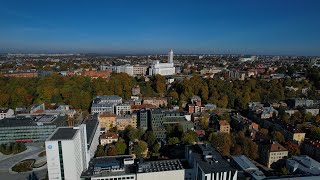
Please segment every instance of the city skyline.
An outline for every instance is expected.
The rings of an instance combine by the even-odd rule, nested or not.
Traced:
[[[196,2],[192,1],[177,1],[171,2],[167,1],[155,2],[144,1],[134,2],[128,1],[106,2],[97,2],[93,3],[83,2],[74,3],[62,1],[58,2],[28,1],[24,2],[14,1],[3,1],[0,10],[0,20],[2,24],[0,31],[0,53],[93,53],[116,54],[147,54],[158,53],[163,54],[172,48],[178,54],[246,54],[269,55],[320,55],[320,34],[318,30],[320,26],[317,22],[320,16],[318,9],[320,2],[311,0],[305,1],[279,1],[258,2],[249,0],[240,2],[236,1],[221,2],[207,1]]]

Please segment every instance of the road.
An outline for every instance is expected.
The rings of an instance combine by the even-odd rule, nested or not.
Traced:
[[[16,164],[18,162],[30,156],[32,156],[36,155],[41,152],[44,151],[44,148],[42,148],[31,146],[27,146],[28,150],[27,151],[20,154],[15,155],[5,156],[1,155],[0,160],[0,180],[26,180],[28,177],[30,173],[31,172],[25,173],[21,173],[13,174],[9,173],[9,168],[10,168]],[[38,171],[35,171],[35,173],[39,179],[44,178],[46,175],[47,169],[46,171],[46,168]]]

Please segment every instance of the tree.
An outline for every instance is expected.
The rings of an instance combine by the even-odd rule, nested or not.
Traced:
[[[144,139],[145,141],[148,145],[150,148],[156,141],[156,136],[153,131],[147,131],[144,135]]]
[[[285,142],[284,148],[285,147],[289,152],[289,156],[295,156],[300,155],[300,149],[298,145],[291,142]]]
[[[105,146],[99,145],[98,145],[95,156],[98,157],[105,156],[104,147]]]
[[[134,153],[138,159],[139,158],[142,157],[147,150],[148,150],[148,146],[147,143],[141,140],[142,141],[140,141],[134,145]]]
[[[154,153],[158,154],[161,146],[160,145],[159,143],[155,143],[152,148]]]
[[[272,131],[272,136],[273,140],[278,141],[276,142],[282,143],[286,140],[285,139],[282,133],[278,131],[274,131],[273,133]]]
[[[125,154],[127,147],[126,143],[122,140],[118,140],[120,141],[116,142],[116,144],[115,144],[118,154]]]
[[[175,137],[170,138],[168,140],[168,144],[171,145],[179,144],[180,142],[179,138]]]
[[[193,131],[188,131],[185,133],[183,133],[182,138],[182,142],[186,144],[194,144],[194,143],[199,141],[197,134]]]
[[[114,145],[110,145],[108,149],[107,150],[107,154],[106,152],[107,156],[116,156],[118,154],[117,149]]]
[[[259,132],[264,135],[267,136],[269,133],[268,129],[261,128]]]

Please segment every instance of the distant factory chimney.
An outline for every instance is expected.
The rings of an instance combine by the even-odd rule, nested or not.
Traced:
[[[172,48],[169,52],[168,57],[168,63],[173,63],[173,53]]]

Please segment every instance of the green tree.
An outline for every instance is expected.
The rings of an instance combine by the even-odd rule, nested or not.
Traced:
[[[120,141],[116,142],[116,144],[115,144],[118,154],[123,155],[121,154],[125,154],[127,147],[126,143],[122,140],[118,140]]]
[[[155,143],[152,148],[154,153],[158,154],[161,147],[159,143]]]
[[[99,145],[98,145],[95,156],[98,157],[105,156],[104,147],[105,146]]]
[[[183,132],[182,139],[181,141],[186,144],[194,144],[194,143],[199,141],[197,134],[193,131],[188,130],[190,131],[188,131],[184,133]]]
[[[155,143],[157,139],[156,140],[156,136],[153,131],[147,131],[144,135],[144,139],[145,141],[148,145],[150,147]]]
[[[170,138],[168,140],[168,144],[171,145],[179,144],[180,142],[179,138],[175,137]]]
[[[142,157],[145,152],[147,151],[148,147],[147,143],[141,140],[142,141],[140,141],[134,145],[134,153],[138,159],[139,158]]]

